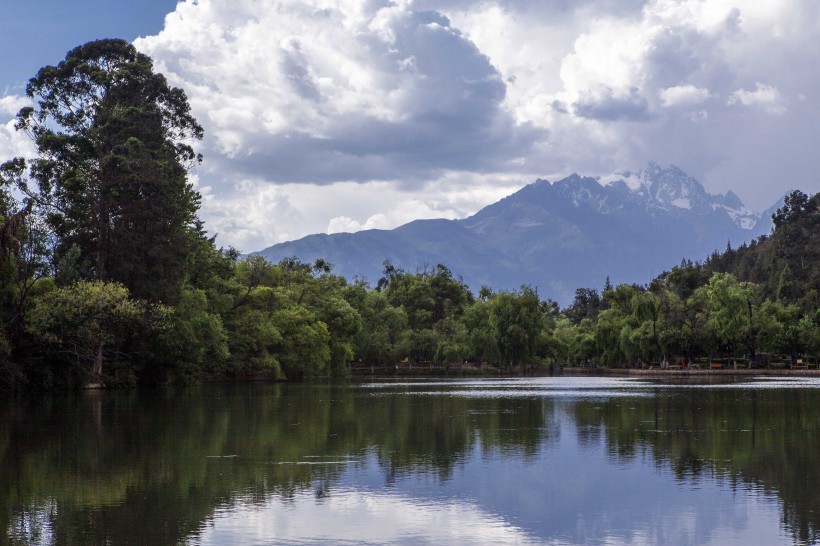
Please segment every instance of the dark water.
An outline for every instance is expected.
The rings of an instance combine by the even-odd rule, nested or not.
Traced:
[[[621,379],[552,378],[500,381],[374,383],[358,385],[271,385],[211,386],[178,392],[102,393],[0,401],[0,543],[17,544],[599,544],[814,544],[820,541],[820,382],[811,379],[772,380],[710,385],[676,385]]]

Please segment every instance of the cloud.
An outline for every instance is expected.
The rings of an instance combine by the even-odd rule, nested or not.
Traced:
[[[228,190],[222,188],[218,192],[211,186],[200,186],[196,188],[202,195],[202,212],[211,233],[218,234],[220,243],[233,246],[243,251],[251,251],[272,244],[303,236],[314,231],[321,231],[319,227],[309,222],[303,213],[293,205],[293,189],[286,186],[275,186],[261,180],[243,179]]]
[[[15,116],[20,109],[31,104],[27,97],[15,95],[8,95],[4,96],[0,96],[0,164],[14,157],[33,157],[35,150],[33,143],[25,134],[20,132],[15,129]]]
[[[428,184],[423,196],[408,193],[392,195],[382,203],[382,210],[367,217],[363,223],[346,216],[331,218],[326,229],[326,233],[353,232],[368,229],[390,229],[417,219],[442,218],[454,219],[466,217],[474,208],[459,206],[448,199],[448,192],[439,193],[435,188],[436,184]]]
[[[32,141],[24,134],[15,130],[15,116],[20,109],[30,104],[28,97],[13,95],[8,95],[4,96],[0,96],[0,164],[14,157],[32,157],[35,150]]]
[[[153,57],[157,68],[188,94],[195,115],[205,128],[204,163],[197,174],[205,199],[201,216],[222,241],[248,251],[313,232],[393,227],[414,217],[465,217],[537,177],[552,178],[575,171],[593,176],[644,167],[649,161],[678,165],[714,192],[734,191],[752,208],[765,209],[791,187],[820,192],[814,144],[820,136],[820,76],[806,68],[820,63],[820,3],[810,0],[751,2],[743,0],[580,0],[566,3],[517,0],[203,0],[179,2],[159,34],[138,39],[135,46]],[[28,142],[9,123],[22,98],[0,98],[0,155],[17,154]]]
[[[519,189],[528,181],[514,176],[478,175],[451,175],[426,182],[422,188],[406,187],[390,182],[341,182],[321,185],[297,183],[274,185],[262,180],[245,179],[227,192],[207,185],[197,187],[203,196],[202,214],[211,232],[220,234],[219,242],[232,245],[246,252],[261,249],[276,243],[301,237],[313,233],[351,232],[366,229],[390,229],[419,218],[463,218]]]
[[[713,96],[708,89],[696,87],[693,85],[682,85],[661,89],[659,92],[662,106],[666,108],[681,106],[690,106],[699,104],[705,102]]]
[[[463,544],[474,543],[489,543],[508,544],[537,542],[531,531],[508,522],[502,515],[489,511],[479,503],[458,499],[432,500],[390,490],[386,493],[340,489],[319,502],[302,493],[289,500],[287,506],[300,513],[300,518],[293,518],[290,511],[281,510],[283,503],[276,501],[267,505],[240,508],[241,514],[235,522],[218,518],[199,533],[197,539],[204,544],[222,544],[227,542],[256,543],[266,542],[287,543],[309,537],[309,541],[318,542],[361,543],[362,529],[366,528],[370,543],[418,542]]]
[[[574,102],[572,106],[575,115],[585,118],[606,121],[645,121],[651,118],[648,102],[640,93],[637,88],[630,88],[626,94],[617,94],[613,89],[602,86],[588,91],[582,94],[578,101]]]
[[[740,89],[733,92],[726,104],[733,105],[738,103],[748,107],[753,107],[761,109],[767,113],[775,115],[779,115],[785,113],[787,109],[784,103],[784,98],[777,88],[757,82],[756,87],[754,91],[748,91],[744,89]]]
[[[18,113],[20,109],[31,104],[29,99],[23,96],[7,95],[0,97],[0,113],[9,116],[14,116]]]
[[[501,107],[506,88],[492,62],[443,15],[434,11],[415,11],[405,4],[388,2],[325,2],[317,0],[268,2],[204,0],[197,4],[183,3],[166,20],[166,27],[159,35],[136,40],[137,47],[152,56],[173,83],[186,89],[193,108],[211,134],[208,144],[226,170],[241,171],[243,176],[263,176],[269,181],[322,183],[394,179],[423,180],[450,168],[481,172],[502,169],[508,162],[526,153],[540,132],[517,125],[510,114]]]

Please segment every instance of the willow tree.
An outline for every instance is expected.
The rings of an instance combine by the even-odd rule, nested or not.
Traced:
[[[705,325],[709,335],[719,342],[733,354],[740,347],[744,346],[753,360],[756,352],[758,332],[761,326],[761,318],[759,314],[759,288],[751,283],[741,283],[733,275],[726,273],[714,273],[707,284],[695,291],[694,296],[704,302]]]
[[[530,287],[522,286],[520,292],[502,292],[494,296],[490,301],[490,308],[489,325],[494,333],[502,365],[510,369],[528,362],[535,354],[541,339],[541,335],[543,319],[538,297]]]
[[[189,143],[202,138],[203,131],[190,112],[185,92],[169,85],[163,76],[154,72],[152,60],[123,40],[110,39],[91,42],[73,49],[59,65],[43,67],[27,86],[27,93],[36,106],[23,108],[17,116],[17,128],[27,132],[37,145],[38,157],[30,163],[28,177],[22,180],[21,189],[43,209],[57,238],[55,264],[76,270],[82,278],[124,283],[134,297],[173,303],[180,291],[186,258],[195,238],[194,226],[200,198],[187,179],[188,169],[201,159]]]

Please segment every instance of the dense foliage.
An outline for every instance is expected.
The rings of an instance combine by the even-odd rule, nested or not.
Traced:
[[[646,286],[624,285],[578,289],[574,303],[563,311],[526,286],[517,291],[495,293],[483,286],[476,295],[443,264],[410,273],[385,262],[384,275],[375,286],[335,276],[329,263],[304,264],[293,257],[275,265],[256,255],[239,260],[238,251],[218,249],[197,217],[200,198],[188,180],[188,170],[201,159],[190,145],[203,136],[183,93],[153,71],[152,61],[122,40],[102,40],[74,48],[59,65],[42,68],[26,88],[35,106],[21,109],[16,127],[32,136],[39,154],[33,161],[15,157],[0,168],[0,386],[32,388],[72,387],[90,384],[121,385],[258,376],[293,379],[325,375],[347,375],[352,366],[440,365],[489,363],[507,371],[557,364],[627,366],[718,356],[754,360],[757,354],[820,354],[820,228],[820,197],[793,192],[774,216],[773,235],[711,257],[703,265],[684,262]]]

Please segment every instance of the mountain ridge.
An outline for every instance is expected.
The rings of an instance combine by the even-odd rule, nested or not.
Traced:
[[[291,255],[308,262],[320,257],[334,264],[335,272],[349,278],[359,277],[374,284],[381,275],[383,261],[390,260],[394,266],[410,270],[442,263],[462,277],[474,292],[484,284],[496,290],[515,289],[524,284],[541,287],[543,294],[563,304],[571,300],[575,288],[600,286],[608,276],[614,282],[647,282],[654,276],[685,259],[701,259],[730,242],[736,246],[770,232],[771,218],[748,210],[734,193],[710,195],[699,182],[673,165],[665,169],[651,163],[645,171],[595,178],[574,173],[553,183],[541,178],[466,218],[455,220],[416,220],[390,230],[366,230],[353,233],[316,234],[254,252],[276,262]]]

